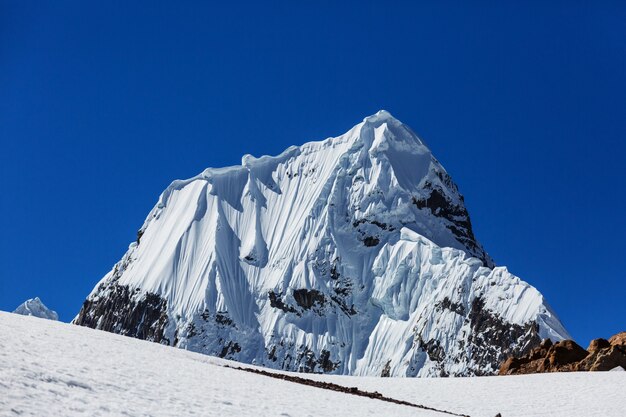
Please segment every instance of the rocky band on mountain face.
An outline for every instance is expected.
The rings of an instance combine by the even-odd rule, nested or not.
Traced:
[[[626,370],[626,332],[621,332],[607,340],[601,338],[592,340],[589,346],[586,350],[572,340],[565,340],[554,343],[549,339],[544,339],[540,344],[525,355],[519,357],[511,356],[502,363],[498,375],[510,375],[555,372],[580,371],[608,371],[620,367]]]

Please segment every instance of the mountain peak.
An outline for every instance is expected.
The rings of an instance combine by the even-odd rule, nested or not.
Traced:
[[[497,371],[501,359],[537,342],[541,337],[562,338],[568,335],[536,289],[494,264],[473,234],[469,215],[455,183],[414,132],[385,111],[380,111],[337,137],[289,148],[279,156],[243,157],[242,166],[208,170],[189,180],[175,181],[164,192],[125,255],[99,283],[84,303],[74,323],[205,353],[285,370],[363,375],[421,376],[490,374]]]
[[[37,317],[47,319],[54,320],[58,320],[58,315],[55,311],[51,310],[45,306],[38,296],[34,298],[27,300],[15,309],[13,313],[17,314]]]
[[[402,123],[392,115],[386,110],[382,109],[372,115],[368,116],[363,119],[363,122],[366,123],[377,125],[387,122],[395,122]]]
[[[431,152],[419,137],[408,127],[385,110],[382,110],[371,116],[366,117],[361,125],[360,134],[360,138],[368,149],[375,153],[382,151],[391,151],[386,153],[388,157],[393,157],[392,153],[400,159],[404,159],[402,155],[412,154],[415,155],[421,155],[420,161],[411,161],[414,163],[430,165],[431,157]],[[405,165],[410,161],[404,161],[400,164]]]

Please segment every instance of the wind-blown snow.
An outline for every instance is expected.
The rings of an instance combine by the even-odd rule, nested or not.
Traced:
[[[174,181],[162,194],[124,258],[95,287],[88,300],[92,306],[102,303],[100,311],[83,309],[76,322],[131,335],[137,324],[107,323],[106,318],[122,312],[104,313],[120,302],[103,303],[119,292],[114,286],[127,288],[135,301],[154,293],[166,303],[167,324],[159,341],[188,349],[281,369],[331,372],[345,374],[427,376],[493,373],[508,349],[521,349],[539,337],[563,338],[569,336],[537,290],[494,263],[474,237],[463,199],[451,178],[425,145],[409,128],[382,110],[340,136],[289,148],[279,156],[243,157],[241,166],[206,170],[192,179]]]
[[[284,416],[446,416],[442,414],[292,383],[223,367],[224,365],[241,366],[234,362],[108,333],[62,323],[19,316],[0,312],[0,402],[0,415],[53,416],[96,416],[117,415],[140,416]],[[324,380],[348,387],[357,387],[371,392],[376,391],[390,397],[474,417],[493,417],[499,412],[504,417],[562,417],[591,416],[620,417],[626,408],[626,371],[470,378],[420,379],[356,377],[321,375],[307,375],[309,379]]]
[[[40,297],[35,297],[35,298],[27,300],[15,309],[12,313],[17,314],[24,315],[53,320],[58,320],[58,314],[54,311],[47,308],[39,298]]]

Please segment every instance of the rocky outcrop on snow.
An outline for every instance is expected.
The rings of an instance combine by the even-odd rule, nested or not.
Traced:
[[[608,339],[608,342],[612,345],[617,345],[626,346],[626,332],[621,332],[614,335]]]
[[[560,341],[553,344],[550,339],[543,340],[541,344],[525,355],[518,357],[513,356],[508,358],[499,369],[499,375],[525,374],[551,372],[580,371],[609,371],[619,367],[626,369],[626,332],[622,332],[608,339],[594,339],[586,350],[571,340]]]
[[[40,299],[39,297],[35,297],[35,298],[27,300],[15,309],[12,313],[17,314],[24,315],[53,320],[58,320],[58,314],[54,311],[47,308]]]
[[[539,292],[503,267],[496,267],[475,236],[463,198],[453,180],[422,141],[411,130],[384,110],[366,119],[341,136],[290,148],[278,156],[244,157],[240,166],[206,170],[192,179],[175,181],[165,190],[121,261],[106,275],[87,298],[74,323],[222,357],[292,371],[362,375],[415,376],[478,375],[495,373],[501,361],[511,354],[523,354],[547,337],[558,340],[569,336]]]

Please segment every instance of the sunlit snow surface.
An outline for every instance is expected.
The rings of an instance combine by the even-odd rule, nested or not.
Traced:
[[[59,416],[100,415],[157,416],[365,416],[432,416],[438,413],[424,412],[412,408],[301,385],[223,367],[228,361],[109,333],[51,321],[0,312],[0,415]]]
[[[61,416],[87,415],[174,416],[190,415],[223,416],[446,416],[442,414],[292,383],[223,367],[240,364],[161,345],[72,325],[0,312],[0,415]],[[387,396],[475,417],[493,417],[499,412],[503,417],[526,416],[540,417],[545,416],[623,416],[626,409],[626,372],[533,375],[529,376],[432,379],[357,377],[319,375],[300,375],[307,377],[371,391],[378,391]]]

